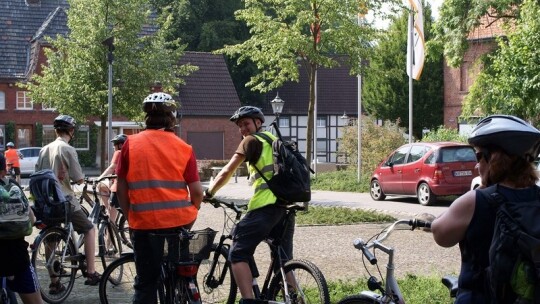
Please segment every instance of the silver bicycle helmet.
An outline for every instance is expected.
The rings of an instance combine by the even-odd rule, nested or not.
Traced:
[[[119,134],[117,135],[110,141],[114,144],[122,144],[126,141],[127,137],[125,134]]]
[[[68,115],[59,115],[59,116],[55,118],[53,125],[55,129],[59,129],[66,130],[74,129],[76,126],[76,122],[74,118]]]
[[[265,120],[264,115],[261,110],[262,109],[252,106],[242,106],[244,107],[240,107],[230,118],[230,121],[237,123],[237,121],[243,118],[249,117],[250,118],[255,118],[259,119],[263,124]]]
[[[176,111],[178,107],[176,102],[171,95],[161,92],[157,93],[153,93],[149,95],[144,99],[143,104],[143,110],[148,113],[152,111],[155,107],[159,106],[165,111],[171,111],[176,118]],[[152,106],[147,106],[148,104],[152,104]]]
[[[13,142],[9,142],[5,145],[8,147],[15,147],[14,143]]]
[[[494,146],[499,148],[506,152],[507,154],[521,156],[527,160],[532,161],[538,156],[540,145],[540,131],[525,121],[517,117],[509,115],[493,115],[483,119],[476,125],[468,139],[469,144],[481,147],[490,147]]]

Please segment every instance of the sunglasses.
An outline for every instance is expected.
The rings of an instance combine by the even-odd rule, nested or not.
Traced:
[[[479,151],[475,152],[477,162],[479,162],[483,159],[482,158],[488,163],[490,158],[490,154],[488,152],[484,151]]]

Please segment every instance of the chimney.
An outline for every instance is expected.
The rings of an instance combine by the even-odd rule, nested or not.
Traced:
[[[40,6],[41,4],[41,0],[25,0],[26,5],[29,6]]]

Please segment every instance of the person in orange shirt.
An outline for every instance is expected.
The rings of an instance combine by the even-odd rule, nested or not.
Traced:
[[[146,129],[138,134],[130,135],[123,145],[117,167],[117,195],[120,206],[128,221],[131,234],[137,275],[134,286],[135,293],[133,303],[156,303],[157,287],[160,271],[160,264],[163,258],[165,237],[157,237],[153,235],[176,233],[181,227],[189,229],[196,220],[203,196],[203,192],[199,177],[195,155],[192,147],[179,138],[174,132],[177,104],[169,94],[161,93],[152,93],[143,101]],[[168,245],[176,243],[174,238],[167,241]],[[175,250],[169,248],[168,252],[174,254]]]
[[[20,183],[20,164],[19,159],[23,159],[23,155],[16,149],[15,150],[15,146],[13,142],[8,142],[6,146],[8,148],[5,152],[6,163],[7,165],[6,170],[9,172],[12,167],[15,173],[16,181],[19,185]]]

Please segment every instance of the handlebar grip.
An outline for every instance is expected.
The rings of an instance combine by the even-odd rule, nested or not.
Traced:
[[[371,265],[375,265],[377,262],[377,260],[371,251],[366,247],[366,243],[361,239],[355,239],[353,243],[355,248],[362,251],[363,255],[367,258]]]
[[[431,222],[418,219],[415,218],[415,219],[410,220],[409,224],[412,228],[413,230],[416,228],[431,228]]]

